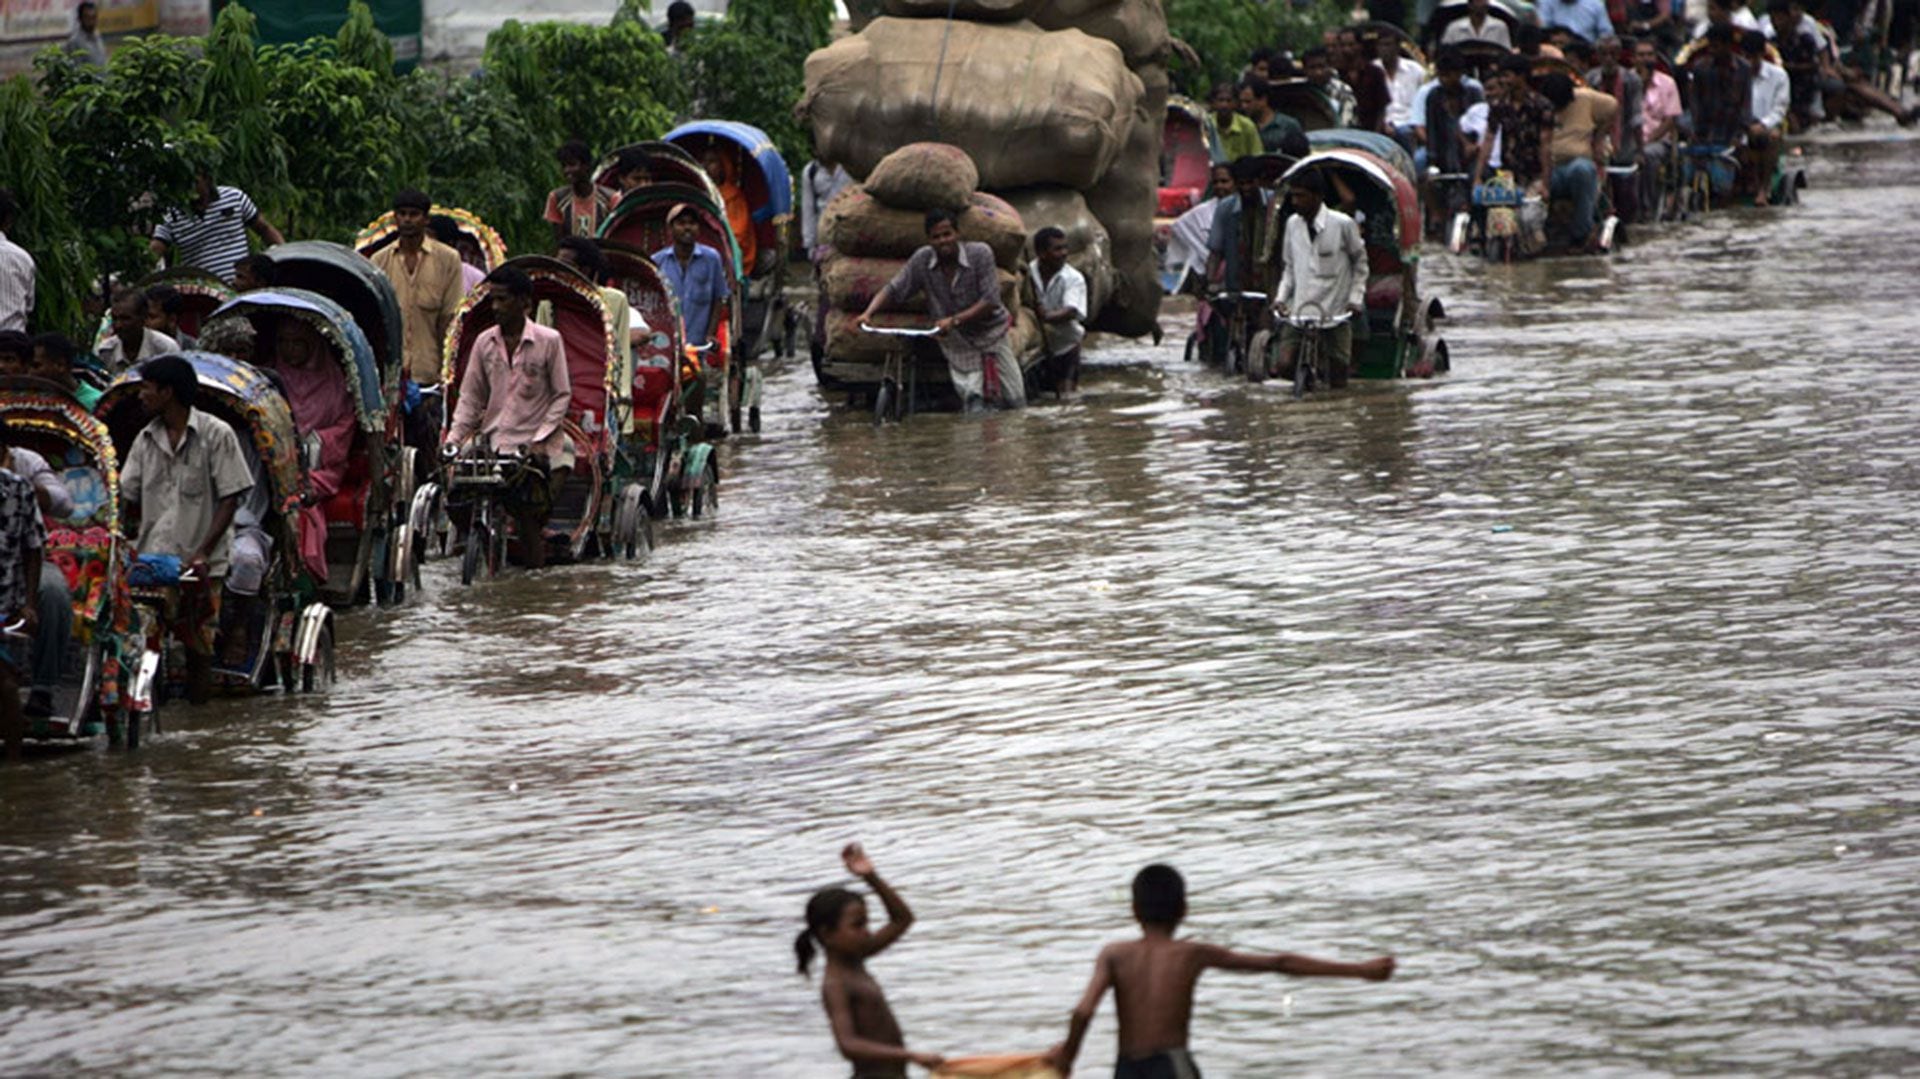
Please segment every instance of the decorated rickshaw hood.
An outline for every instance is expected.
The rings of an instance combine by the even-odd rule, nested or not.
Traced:
[[[119,509],[119,480],[116,450],[107,426],[64,390],[41,379],[19,377],[0,379],[0,418],[8,427],[56,438],[78,448],[89,457],[101,475],[107,497],[104,526],[116,536],[121,535]]]
[[[776,221],[790,217],[793,212],[793,184],[785,162],[766,133],[757,127],[733,121],[703,120],[680,125],[665,135],[666,141],[676,143],[686,138],[704,137],[719,137],[733,143],[757,167],[765,181],[769,197],[766,206],[754,207],[752,217],[755,222]]]
[[[212,317],[250,317],[254,312],[302,318],[331,345],[352,393],[361,428],[375,434],[385,430],[388,417],[388,403],[383,391],[381,375],[370,344],[349,312],[327,297],[303,289],[277,288],[250,291],[230,301],[214,312]]]
[[[450,217],[458,230],[476,240],[481,248],[488,272],[497,267],[507,259],[506,245],[499,233],[473,212],[461,208],[432,205],[429,215]],[[393,211],[388,211],[361,229],[356,235],[353,246],[356,251],[369,256],[393,240],[397,232]]]

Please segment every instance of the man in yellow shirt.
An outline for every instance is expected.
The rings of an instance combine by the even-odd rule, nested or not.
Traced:
[[[1213,123],[1219,136],[1219,142],[1226,161],[1231,162],[1242,157],[1258,155],[1264,151],[1258,128],[1252,119],[1238,111],[1238,99],[1234,86],[1223,81],[1214,87],[1210,96]]]
[[[371,255],[371,261],[387,275],[395,291],[403,319],[405,373],[421,388],[437,386],[441,379],[442,344],[466,291],[459,252],[429,236],[430,198],[418,190],[403,190],[394,197],[394,214],[397,239]],[[430,448],[438,445],[441,422],[441,400],[437,395],[425,399],[407,416],[407,445]]]

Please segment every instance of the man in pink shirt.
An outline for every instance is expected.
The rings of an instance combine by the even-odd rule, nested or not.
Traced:
[[[1643,215],[1659,209],[1660,172],[1672,157],[1678,120],[1683,110],[1677,85],[1671,76],[1657,68],[1657,55],[1654,44],[1649,40],[1638,40],[1633,45],[1634,68],[1643,88],[1641,123],[1640,209]]]
[[[544,567],[546,551],[542,533],[552,509],[552,495],[564,482],[573,464],[573,443],[562,427],[571,403],[571,379],[559,333],[528,318],[533,302],[532,280],[518,267],[502,266],[485,278],[496,322],[476,339],[460,383],[454,421],[446,441],[462,447],[481,437],[498,453],[525,449],[548,474],[548,483],[535,483],[512,496],[524,559],[529,569]]]

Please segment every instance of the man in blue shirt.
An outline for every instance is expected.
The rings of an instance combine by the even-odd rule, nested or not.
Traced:
[[[1550,29],[1556,27],[1563,28],[1580,37],[1590,44],[1597,42],[1601,37],[1615,33],[1604,0],[1543,0],[1536,11],[1543,27]]]
[[[669,212],[668,223],[674,244],[653,254],[652,260],[671,285],[677,298],[687,344],[696,347],[710,342],[716,333],[723,304],[731,294],[720,254],[712,247],[697,241],[699,222],[697,215],[689,205],[679,204]]]

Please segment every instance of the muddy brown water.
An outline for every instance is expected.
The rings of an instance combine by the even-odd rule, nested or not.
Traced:
[[[84,750],[0,771],[0,1072],[269,1075],[541,1074],[830,1076],[843,1074],[812,986],[793,975],[790,944],[809,891],[838,880],[837,847],[861,838],[921,921],[875,968],[915,1047],[955,1053],[1043,1047],[1057,1039],[1101,942],[1125,932],[1131,871],[1167,859],[1188,874],[1194,934],[1232,944],[1358,958],[1391,951],[1402,973],[1385,985],[1212,974],[1199,992],[1193,1044],[1208,1074],[1875,1073],[1920,1069],[1915,761],[1920,758],[1920,214],[1920,145],[1872,129],[1819,144],[1806,205],[1778,216],[1736,212],[1647,237],[1614,260],[1497,268],[1430,256],[1424,283],[1451,307],[1452,375],[1296,402],[1181,363],[1182,315],[1164,347],[1118,346],[1095,354],[1080,401],[985,419],[930,415],[879,430],[822,402],[803,363],[773,376],[766,435],[728,448],[720,519],[672,529],[647,563],[567,568],[460,589],[447,562],[407,608],[344,619],[340,684],[330,696],[174,709],[166,733],[135,753]],[[1095,1023],[1084,1064],[1098,1074],[1114,1053],[1111,1004]]]

